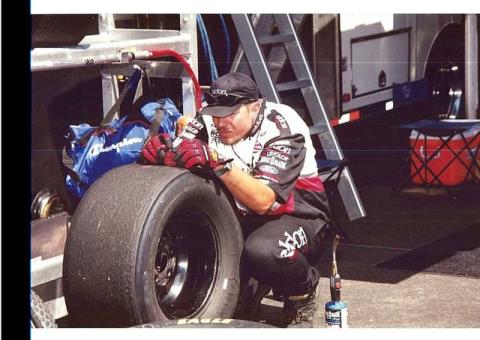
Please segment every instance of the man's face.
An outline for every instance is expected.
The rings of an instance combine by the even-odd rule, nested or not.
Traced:
[[[256,116],[260,108],[260,102],[258,101],[252,103],[241,105],[239,109],[228,116],[223,118],[213,117],[213,121],[219,133],[219,137],[223,144],[230,145],[234,144],[241,140],[249,132],[253,125]]]

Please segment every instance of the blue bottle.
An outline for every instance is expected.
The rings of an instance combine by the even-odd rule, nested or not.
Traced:
[[[348,313],[347,308],[347,304],[342,301],[329,301],[325,306],[325,319],[327,328],[348,328],[347,319]]]
[[[347,319],[348,313],[347,308],[347,304],[341,300],[341,279],[337,269],[336,256],[336,249],[341,237],[337,234],[333,244],[332,253],[332,273],[330,279],[330,287],[331,301],[325,304],[325,320],[327,328],[348,328]]]

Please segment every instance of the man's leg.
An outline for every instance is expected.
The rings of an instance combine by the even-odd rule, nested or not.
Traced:
[[[262,299],[271,291],[271,286],[261,282],[254,278],[249,266],[246,263],[244,253],[241,258],[240,271],[240,290],[239,299],[234,317],[233,318],[254,321],[258,321],[258,314]],[[240,219],[240,221],[244,235],[244,239],[247,239],[252,232],[265,224],[267,220],[277,218],[258,216],[260,215],[247,215]]]
[[[285,309],[295,310],[307,304],[312,308],[312,299],[316,300],[315,293],[319,278],[318,270],[311,264],[318,253],[320,238],[320,230],[325,226],[325,222],[318,220],[299,219],[285,214],[279,218],[268,221],[252,232],[246,240],[244,250],[244,263],[248,268],[254,278],[272,287],[285,298]]]

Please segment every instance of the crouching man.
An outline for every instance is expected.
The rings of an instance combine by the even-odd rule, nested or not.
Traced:
[[[329,208],[322,181],[318,175],[314,149],[307,125],[293,109],[286,105],[269,102],[259,97],[257,85],[248,76],[238,73],[229,73],[214,81],[209,93],[205,93],[207,105],[199,112],[206,131],[205,142],[197,138],[183,140],[173,151],[171,141],[164,135],[153,136],[145,145],[142,151],[143,158],[149,163],[186,168],[195,171],[202,169],[214,174],[232,194],[241,215],[240,222],[247,234],[242,257],[242,269],[265,286],[271,286],[276,294],[283,296],[284,302],[283,314],[284,326],[303,327],[313,327],[313,318],[318,305],[316,294],[320,275],[314,265],[320,244],[320,235],[324,233],[328,222]],[[257,294],[242,292],[240,306],[251,308],[263,298]]]

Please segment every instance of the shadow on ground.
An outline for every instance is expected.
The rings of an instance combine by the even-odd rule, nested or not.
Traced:
[[[424,272],[480,278],[480,185],[471,183],[462,188],[455,187],[449,188],[458,195],[456,201],[444,190],[425,191],[419,185],[394,196],[393,183],[398,180],[399,169],[405,165],[408,158],[408,134],[394,134],[391,121],[387,119],[360,123],[364,125],[346,127],[336,131],[340,141],[351,172],[367,214],[365,218],[349,221],[339,196],[335,196],[333,207],[339,221],[350,238],[339,245],[337,257],[340,273],[346,279],[385,283],[395,283],[406,279],[419,272]],[[320,266],[323,277],[330,275],[330,241],[325,244],[327,248],[322,255]]]

